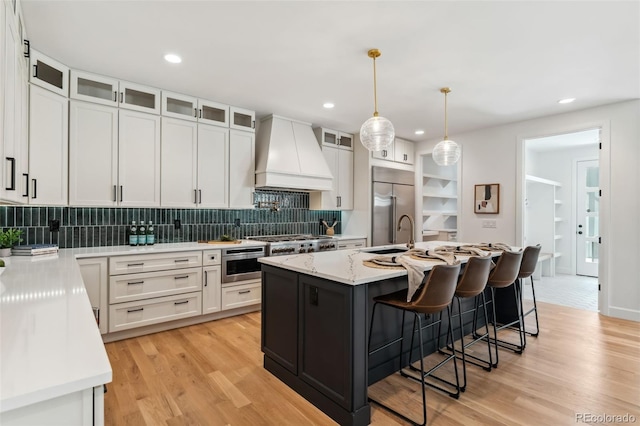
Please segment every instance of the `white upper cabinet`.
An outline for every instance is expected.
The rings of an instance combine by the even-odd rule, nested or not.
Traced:
[[[198,127],[197,123],[165,117],[162,117],[161,159],[161,205],[167,207],[176,207],[197,206],[199,201],[197,185],[197,161]]]
[[[394,161],[409,164],[414,164],[414,144],[411,142],[396,138],[394,142]]]
[[[68,205],[68,133],[69,103],[67,98],[32,85],[30,89],[29,151],[29,178],[31,183],[29,190],[29,203],[36,205]],[[101,161],[101,159],[93,157],[95,161]]]
[[[204,100],[189,96],[166,91],[162,91],[162,116],[177,118],[225,127],[229,127],[229,106],[211,101]]]
[[[160,107],[161,91],[158,89],[129,82],[123,81],[119,81],[119,105],[121,108],[125,108],[137,111],[156,114],[160,114]]]
[[[118,171],[119,182],[118,189],[118,197],[119,205],[123,207],[160,207],[160,116],[119,109],[119,138]]]
[[[372,156],[373,158],[401,163],[409,165],[414,165],[414,147],[413,143],[399,138],[395,138],[391,146],[379,151],[373,151]]]
[[[344,149],[353,150],[353,142],[354,138],[352,134],[342,132],[334,130],[323,128],[315,128],[314,131],[316,138],[320,141],[322,145],[327,146],[338,147]]]
[[[198,126],[198,146],[197,159],[199,208],[224,208],[229,206],[229,130],[220,127],[200,124]],[[251,169],[251,178],[255,169]],[[251,142],[247,140],[247,145]],[[251,163],[247,162],[248,167]],[[253,186],[250,191],[253,192]]]
[[[69,78],[69,68],[63,64],[31,48],[30,53],[30,82],[67,98],[69,94],[68,86]]]
[[[315,210],[353,210],[353,152],[349,150],[336,148],[336,147],[323,146],[322,149],[323,154],[333,176],[332,187],[332,191],[315,191],[310,193],[310,209]]]
[[[245,208],[252,209],[255,207],[253,203],[253,195],[255,188],[255,134],[246,131],[230,130],[229,147],[229,208]]]
[[[255,132],[255,111],[240,108],[231,106],[230,109],[230,115],[231,119],[229,128],[234,129]]]
[[[80,71],[72,70],[70,79],[71,83],[70,98],[129,109],[137,111],[155,114],[160,114],[161,91],[158,89],[91,73]]]
[[[112,106],[118,106],[119,94],[119,81],[116,79],[74,70],[70,70],[70,98]]]
[[[70,104],[69,155],[69,203],[73,206],[118,206],[118,109],[102,105],[72,100]]]

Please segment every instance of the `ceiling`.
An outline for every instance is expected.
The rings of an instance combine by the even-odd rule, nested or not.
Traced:
[[[21,0],[27,31],[32,47],[71,67],[255,110],[259,117],[273,113],[344,131],[358,132],[362,123],[373,114],[373,64],[366,51],[377,47],[383,54],[377,61],[378,112],[393,122],[397,136],[415,141],[442,137],[444,129],[444,99],[439,87],[450,86],[453,90],[448,96],[449,134],[596,106],[640,98],[640,3],[636,1],[452,1],[446,2],[424,1],[319,1],[169,1]],[[166,63],[162,56],[170,52],[179,54],[184,61],[178,65]],[[558,99],[577,98],[573,104],[559,105]],[[336,105],[331,111],[321,107],[328,100]],[[413,133],[419,128],[426,132],[420,137]]]

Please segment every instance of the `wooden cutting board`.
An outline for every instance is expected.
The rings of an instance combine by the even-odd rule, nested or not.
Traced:
[[[241,242],[241,240],[226,241],[212,240],[198,240],[198,243],[215,244],[240,244]]]

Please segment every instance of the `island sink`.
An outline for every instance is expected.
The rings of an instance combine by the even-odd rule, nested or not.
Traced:
[[[392,248],[380,249],[376,249],[372,250],[366,249],[360,251],[362,252],[374,254],[390,254],[403,253],[407,251],[409,249],[405,248],[401,248],[393,247]]]

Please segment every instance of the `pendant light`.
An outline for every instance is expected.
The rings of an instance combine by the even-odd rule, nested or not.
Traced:
[[[445,95],[445,116],[444,139],[435,146],[432,152],[432,157],[436,164],[440,166],[446,166],[455,164],[459,160],[461,153],[461,149],[457,143],[448,139],[447,130],[447,94],[451,92],[451,88],[445,87],[440,89],[440,92]]]
[[[360,130],[360,140],[364,147],[371,151],[379,151],[389,147],[393,143],[395,135],[395,131],[392,123],[386,118],[379,116],[377,109],[376,69],[375,64],[375,59],[381,55],[379,49],[372,49],[368,51],[368,56],[373,59],[374,79],[374,111],[373,116],[363,123]]]

